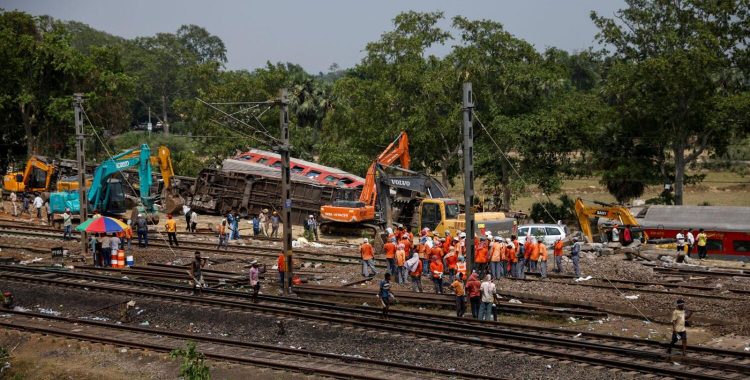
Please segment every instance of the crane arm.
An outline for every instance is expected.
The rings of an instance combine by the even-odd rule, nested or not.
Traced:
[[[400,160],[401,167],[405,169],[409,169],[410,163],[410,158],[408,144],[408,136],[405,132],[401,132],[394,141],[390,143],[382,153],[378,157],[376,161],[372,163],[368,169],[365,179],[365,183],[360,196],[360,201],[368,205],[373,206],[376,200],[376,180],[377,164],[388,166]]]
[[[162,145],[158,149],[157,155],[150,158],[151,164],[159,168],[164,182],[164,188],[170,188],[174,174],[175,176],[171,158],[171,153],[167,146]]]

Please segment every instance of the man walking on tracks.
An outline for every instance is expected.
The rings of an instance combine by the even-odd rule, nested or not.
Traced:
[[[272,237],[276,238],[278,237],[278,233],[280,222],[281,221],[280,217],[276,211],[274,211],[272,216],[271,217],[271,221],[272,231],[271,233]]]
[[[269,236],[270,224],[270,220],[268,216],[268,209],[263,209],[260,215],[259,216],[259,221],[262,227],[262,231],[263,235],[267,237]]]
[[[195,251],[195,256],[188,273],[191,277],[193,281],[193,290],[192,295],[196,295],[196,288],[199,296],[202,294],[202,288],[206,285],[202,275],[202,268],[206,265],[207,259],[201,257],[200,251]]]
[[[684,357],[686,355],[687,341],[686,329],[685,325],[687,319],[688,321],[692,314],[693,313],[685,310],[685,302],[681,299],[676,301],[677,307],[673,312],[671,321],[672,323],[672,339],[666,353],[671,354],[673,346],[678,340],[682,340],[682,353]]]
[[[41,220],[42,216],[42,208],[44,204],[44,202],[40,195],[37,193],[33,201],[33,205],[36,210],[36,215],[38,220]]]
[[[165,224],[165,229],[168,236],[168,241],[170,246],[174,245],[179,247],[176,235],[176,222],[173,218],[171,214],[168,214],[167,217],[168,218]]]
[[[379,286],[378,297],[380,299],[383,310],[382,309],[384,319],[388,319],[388,314],[389,308],[392,302],[394,297],[391,291],[390,277],[391,277],[390,273],[385,273],[384,280],[381,281]]]
[[[138,213],[136,221],[136,230],[138,238],[138,244],[139,248],[142,247],[148,247],[148,225],[146,220],[143,215],[144,214]]]
[[[579,242],[577,237],[573,237],[573,241],[574,243],[571,249],[571,258],[573,265],[576,278],[580,278],[581,277],[579,261],[580,259],[580,254],[581,246]]]
[[[373,247],[369,244],[369,240],[365,237],[362,244],[360,247],[360,251],[362,263],[362,275],[367,278],[370,277],[370,269],[372,272],[372,276],[378,275],[375,267],[374,260]]]
[[[456,280],[450,285],[453,289],[455,294],[456,300],[456,314],[459,318],[463,317],[466,308],[465,293],[465,289],[463,281],[463,273],[458,273]]]
[[[259,263],[255,259],[251,264],[251,268],[249,272],[249,279],[250,285],[253,291],[252,296],[252,302],[256,303],[258,302],[257,298],[259,293],[260,288],[259,273],[260,275]]]

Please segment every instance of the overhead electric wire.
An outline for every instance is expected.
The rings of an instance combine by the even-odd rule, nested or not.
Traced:
[[[81,105],[81,110],[85,118],[91,127],[95,135],[111,160],[114,161],[114,157],[111,153],[106,144],[102,139],[97,132],[95,127],[89,118],[82,104]],[[128,185],[134,193],[138,193],[130,182],[124,174],[123,169],[116,167],[123,179]],[[173,256],[177,256],[175,252],[167,241],[157,227],[156,232],[158,236],[159,236],[168,247]],[[144,208],[144,211],[148,217],[150,215],[149,211]],[[87,200],[85,200],[85,201],[87,205]]]
[[[472,109],[472,114],[479,124],[496,147],[506,160],[518,177],[519,177],[526,187],[528,187],[528,185],[524,179],[520,175],[498,144],[496,142],[492,136],[473,110]],[[602,276],[609,284],[613,288],[648,322],[651,322],[649,318],[634,304],[625,296],[623,292],[618,289],[609,279],[606,275],[602,274]],[[544,206],[543,202],[539,203],[547,214],[554,220],[556,220]],[[550,198],[547,196],[548,200]],[[537,197],[538,201],[540,199]]]
[[[271,135],[266,131],[261,131],[255,128],[243,121],[226,112],[215,106],[207,102],[206,102],[199,98],[196,98],[197,100],[206,105],[226,116],[243,125],[252,130],[256,131],[260,133],[270,140],[277,144],[282,145],[279,139]],[[265,128],[261,123],[261,127],[265,130]]]

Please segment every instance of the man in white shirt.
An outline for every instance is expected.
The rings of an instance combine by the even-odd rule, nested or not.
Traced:
[[[481,302],[479,314],[479,319],[488,321],[492,319],[492,306],[495,300],[496,286],[491,280],[491,275],[487,274],[485,278],[480,287],[481,298]]]
[[[681,230],[683,231],[677,233],[676,238],[677,249],[678,253],[680,251],[684,252],[685,236],[685,230]]]
[[[16,217],[18,216],[17,203],[17,196],[15,192],[11,192],[10,195],[10,201],[12,205],[13,212],[13,216]]]
[[[191,220],[191,212],[190,214],[191,208],[187,205],[183,205],[182,208],[183,214],[185,215],[186,225],[186,231],[190,231],[191,229],[190,218]]]
[[[691,254],[695,243],[695,238],[693,233],[693,229],[691,228],[692,229],[688,229],[687,236],[686,235],[687,241],[687,246],[688,244],[687,251],[687,255],[689,258]]]
[[[195,233],[197,229],[198,218],[198,214],[194,211],[190,211],[190,219],[189,228],[191,232]]]
[[[33,206],[35,207],[37,214],[37,218],[41,220],[42,215],[41,214],[41,210],[44,204],[44,203],[43,199],[37,193],[33,201]]]

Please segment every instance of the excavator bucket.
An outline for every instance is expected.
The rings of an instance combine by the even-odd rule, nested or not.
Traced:
[[[165,213],[172,214],[176,214],[181,212],[182,208],[185,203],[185,199],[176,191],[172,191],[165,189],[162,194],[162,204]]]

